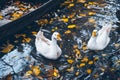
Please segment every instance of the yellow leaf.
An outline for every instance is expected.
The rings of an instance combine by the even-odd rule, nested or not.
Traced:
[[[68,72],[73,72],[74,71],[74,67],[72,65],[72,67],[67,69]]]
[[[105,69],[104,68],[100,68],[102,72],[103,71],[104,73]]]
[[[85,3],[87,1],[85,0],[77,0],[77,2],[81,3]]]
[[[76,13],[75,12],[73,13],[68,16],[69,18],[73,18],[74,17]]]
[[[95,15],[97,13],[93,12],[88,12],[88,15],[92,16],[90,15]]]
[[[28,76],[32,75],[34,73],[30,70],[26,72],[25,75]]]
[[[26,37],[26,34],[16,34],[15,37],[17,38],[22,37]]]
[[[40,72],[39,66],[33,66],[32,69],[34,75],[37,76],[41,73]]]
[[[91,69],[87,69],[86,72],[89,74],[91,74],[92,70]]]
[[[89,61],[88,64],[92,65],[93,63],[93,61]]]
[[[59,76],[59,72],[55,67],[53,70],[53,76],[55,77],[59,77],[60,75]]]
[[[80,14],[79,15],[79,16],[84,17],[87,15],[82,13]]]
[[[2,17],[4,16],[0,15],[0,20],[4,18]]]
[[[38,33],[36,31],[32,31],[32,33],[34,36]]]
[[[100,58],[98,57],[96,57],[95,56],[94,61],[96,61]]]
[[[85,63],[81,63],[80,66],[80,67],[84,67],[85,65]]]
[[[21,41],[24,42],[29,43],[31,40],[31,38],[25,38]]]
[[[77,77],[79,74],[78,70],[75,74]]]
[[[72,31],[69,30],[65,31],[65,34],[70,34],[71,32]]]
[[[71,64],[74,62],[72,59],[67,60],[68,63]]]
[[[6,53],[10,52],[14,47],[14,45],[8,43],[6,46],[2,47],[3,50],[0,52]]]
[[[72,24],[74,25],[68,25],[68,29],[69,27],[71,29],[76,27],[76,25]]]
[[[114,44],[115,47],[118,48],[120,45],[119,43]]]
[[[78,45],[73,45],[73,48],[76,49],[78,48]]]
[[[65,23],[69,22],[68,21],[68,18],[62,18],[61,20]]]
[[[84,57],[81,61],[82,62],[88,62],[88,57]]]
[[[95,23],[95,19],[90,18],[89,17],[88,22],[93,23]]]
[[[75,5],[72,3],[68,5],[70,6],[68,7],[73,7]]]

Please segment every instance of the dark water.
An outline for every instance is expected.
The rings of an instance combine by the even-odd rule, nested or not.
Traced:
[[[94,5],[89,5],[90,9],[84,7],[84,3],[77,3],[75,2],[77,1],[71,2],[75,4],[75,6],[67,9],[66,5],[60,9],[54,12],[50,12],[50,13],[43,16],[43,20],[47,18],[49,22],[53,19],[53,21],[50,25],[50,23],[39,25],[35,22],[34,22],[27,27],[24,31],[17,33],[18,34],[26,34],[27,37],[31,38],[31,42],[25,44],[27,45],[28,44],[32,47],[32,51],[30,53],[36,61],[33,65],[40,65],[40,68],[41,72],[40,76],[42,76],[44,80],[47,80],[51,78],[47,76],[46,76],[49,69],[54,68],[55,68],[59,71],[60,77],[52,77],[52,79],[71,80],[116,80],[120,78],[120,52],[120,34],[115,30],[117,30],[119,26],[115,24],[119,21],[117,17],[116,18],[116,13],[120,8],[120,4],[118,4],[119,1],[110,0],[102,1],[98,0],[96,1],[100,4],[99,5],[93,6]],[[52,30],[59,31],[62,36],[63,41],[62,42],[58,42],[60,46],[61,44],[62,46],[62,54],[60,58],[58,60],[54,61],[46,59],[44,57],[36,55],[35,44],[34,46],[35,36],[33,36],[31,32],[34,31],[38,32],[40,28],[41,26],[46,37],[50,39],[52,34]],[[111,21],[113,22],[113,26],[110,35],[111,40],[109,44],[104,50],[98,51],[84,50],[83,48],[88,41],[91,35],[92,30],[96,28],[96,29],[100,29],[101,28],[103,23],[105,22],[109,22]],[[14,37],[9,40],[7,40],[4,44],[7,44],[7,41],[14,45],[14,49],[12,49],[12,51],[17,48],[21,51],[22,51],[24,47],[21,47],[21,45],[23,38],[21,37],[17,39]],[[22,71],[12,76],[14,80],[28,80],[23,78],[23,76],[29,69],[29,63]],[[65,15],[67,17],[71,15],[72,13],[76,14],[71,18],[69,18],[69,22],[65,23],[59,20]],[[74,45],[78,45],[79,48],[77,48],[80,52],[81,56],[77,57],[73,47]],[[86,62],[84,67],[77,67],[82,63],[82,59],[84,58],[87,57],[88,61]],[[73,24],[77,25],[77,28],[69,29],[66,27],[71,24]],[[34,76],[32,76],[28,79],[38,80],[38,78]],[[97,13],[94,15],[88,15],[89,11],[90,13],[91,11]],[[66,30],[70,30],[72,32],[69,34],[65,34]],[[70,63],[66,61],[69,60],[69,59],[74,61],[71,65]],[[89,69],[90,69],[91,73],[89,74],[85,71]],[[93,61],[94,63],[90,65],[88,63],[89,61]],[[90,19],[95,20],[95,23],[94,21],[90,22],[88,20]],[[78,14],[86,14],[86,16],[81,16]],[[115,45],[115,43],[119,45],[117,48]],[[99,58],[96,61],[95,58]],[[16,39],[18,42],[15,43]],[[91,1],[87,1],[89,2],[85,2],[88,3]],[[57,14],[57,16],[54,15]],[[78,75],[75,74],[78,73]],[[3,54],[5,53],[0,53]]]

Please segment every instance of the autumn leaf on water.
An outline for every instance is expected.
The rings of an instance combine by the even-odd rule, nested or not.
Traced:
[[[93,61],[89,61],[88,64],[91,65],[93,64]]]
[[[4,18],[2,17],[4,16],[0,15],[0,20]]]
[[[72,3],[68,5],[68,8],[73,7],[75,5]]]
[[[89,17],[88,22],[93,23],[95,23],[95,19],[90,18]]]
[[[27,42],[25,43],[29,43],[31,40],[31,38],[25,38],[21,41],[24,43]]]
[[[32,75],[34,73],[30,70],[26,72],[25,75],[28,76]]]
[[[8,44],[2,47],[2,51],[0,52],[6,53],[10,52],[14,47],[14,45],[7,43]]]
[[[80,67],[84,67],[85,65],[85,63],[81,63],[80,66]]]
[[[77,0],[78,3],[85,3],[87,1],[85,0]]]
[[[87,14],[91,16],[96,14],[96,12],[88,12],[89,13]]]
[[[71,29],[76,27],[76,25],[74,24],[70,25],[68,25],[68,28]]]
[[[68,18],[62,18],[61,21],[64,21],[62,22],[66,23],[68,22]]]
[[[72,31],[68,30],[63,33],[65,34],[70,34],[71,32]]]
[[[66,61],[70,64],[72,64],[74,61],[75,60],[69,59]]]
[[[81,61],[82,62],[88,62],[89,58],[88,60],[88,57],[84,57]]]
[[[86,17],[86,14],[80,13],[79,16],[84,17]]]
[[[33,73],[33,75],[37,76],[41,73],[40,72],[39,66],[32,66],[31,69]]]
[[[16,34],[15,37],[18,38],[22,37],[26,37],[26,34]]]
[[[91,74],[92,70],[91,69],[87,69],[86,72],[89,74]]]
[[[37,32],[35,31],[30,32],[35,36],[36,34],[37,36]]]
[[[53,76],[56,77],[60,77],[59,71],[55,68],[53,70]]]

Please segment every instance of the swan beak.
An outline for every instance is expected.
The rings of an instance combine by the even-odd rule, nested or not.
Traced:
[[[62,41],[61,36],[59,33],[57,36],[57,40]]]
[[[97,30],[93,30],[92,35],[94,37],[98,36],[97,35]]]

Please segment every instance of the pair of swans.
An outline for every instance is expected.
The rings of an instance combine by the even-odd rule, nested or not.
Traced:
[[[52,35],[51,40],[48,39],[44,36],[42,31],[39,31],[36,36],[35,43],[36,49],[38,53],[45,57],[49,59],[55,60],[59,58],[62,53],[62,51],[60,47],[58,46],[57,41],[57,40],[61,41],[62,40],[59,33],[58,32],[54,32]],[[109,34],[112,26],[111,24],[105,24],[99,31],[95,30],[93,30],[92,35],[87,44],[87,48],[93,50],[102,50],[109,44],[110,40]]]

